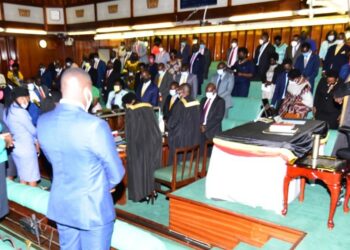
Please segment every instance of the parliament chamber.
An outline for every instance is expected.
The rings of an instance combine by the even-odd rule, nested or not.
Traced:
[[[62,226],[82,232],[91,231],[90,225],[111,216],[108,248],[100,242],[104,235],[94,241],[104,249],[175,249],[329,249],[349,249],[350,221],[348,203],[350,195],[350,125],[348,99],[350,92],[350,2],[345,0],[54,0],[0,0],[0,130],[0,160],[0,190],[0,249],[94,249],[83,242],[93,241],[94,237],[86,237],[78,248],[68,247],[69,240],[63,236]],[[74,81],[66,80],[74,73],[89,77],[89,87],[78,91]],[[30,146],[19,145],[23,139],[19,133],[25,119],[30,120]],[[37,166],[40,180],[25,180],[28,173],[19,164],[27,168]],[[19,150],[28,151],[32,146],[35,160],[20,157]],[[56,112],[66,112],[80,108],[77,112],[55,117]],[[66,204],[70,200],[62,212],[52,204]],[[26,108],[22,104],[22,97],[28,98]],[[69,152],[59,150],[64,147],[70,148]],[[79,142],[81,149],[73,152]],[[92,139],[106,144],[95,144]],[[56,215],[62,214],[62,222]]]

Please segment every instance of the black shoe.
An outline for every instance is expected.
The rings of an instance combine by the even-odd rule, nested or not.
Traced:
[[[153,194],[153,196],[155,200],[158,198],[158,194],[154,189]]]
[[[150,201],[150,197],[148,196],[144,197],[143,199],[139,200],[140,203],[147,202],[148,205]]]

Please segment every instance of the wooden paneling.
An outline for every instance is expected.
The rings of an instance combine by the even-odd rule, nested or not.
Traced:
[[[209,245],[219,247],[225,249],[233,249],[240,241],[256,247],[263,247],[266,242],[272,238],[274,238],[291,243],[295,247],[306,234],[301,231],[267,222],[243,215],[209,205],[170,194],[169,197],[169,229],[175,232],[185,235],[203,242]]]
[[[42,37],[34,36],[36,37],[28,36],[17,36],[16,39],[16,49],[18,57],[18,61],[20,65],[20,69],[23,74],[25,78],[28,78],[36,76],[38,69],[39,64],[43,63],[46,65],[52,62],[57,59],[63,62],[66,57],[71,56],[72,58],[72,48],[65,47],[62,41],[55,37]],[[47,48],[44,49],[39,47],[39,41],[44,38],[47,42]]]

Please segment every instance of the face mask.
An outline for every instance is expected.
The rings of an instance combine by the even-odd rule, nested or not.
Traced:
[[[45,72],[45,68],[40,68],[40,72],[43,73]]]
[[[159,52],[163,52],[165,50],[163,48],[159,48]]]
[[[175,96],[177,93],[176,89],[170,89],[169,93],[171,96]]]
[[[34,89],[34,84],[33,83],[29,83],[28,85],[27,83],[27,87],[29,91],[33,91]]]
[[[218,69],[217,72],[220,76],[221,75],[224,73],[224,70],[222,69]]]
[[[98,62],[99,59],[98,58],[94,58],[94,61],[97,62]]]
[[[292,47],[294,47],[299,43],[296,41],[292,41],[291,44]]]
[[[56,68],[55,70],[56,72],[60,72],[61,69],[60,68]]]
[[[183,47],[187,44],[185,42],[181,42],[181,46]]]
[[[144,83],[146,83],[151,79],[147,78],[143,78],[142,81]]]
[[[115,92],[119,92],[121,89],[122,88],[118,85],[116,85],[115,87],[114,85],[114,90]]]
[[[238,47],[237,46],[237,44],[238,43],[235,42],[231,43],[231,47],[234,48]]]
[[[304,52],[302,53],[304,57],[307,57],[309,54],[309,52]]]
[[[264,40],[263,39],[259,39],[259,43],[261,46],[264,42]]]
[[[335,37],[334,35],[329,35],[328,38],[329,43],[330,42],[334,41]]]
[[[93,99],[91,91],[89,89],[85,88],[84,91],[84,96],[86,103],[85,111],[88,112],[89,109],[91,105]]]
[[[203,44],[201,44],[200,47],[201,49],[205,49],[205,45]]]
[[[198,40],[193,40],[193,44],[197,44],[198,42]]]
[[[181,71],[181,75],[186,76],[188,75],[188,72],[186,71],[182,72]]]
[[[214,93],[212,92],[206,92],[206,96],[208,99],[212,99],[214,95]]]
[[[293,80],[289,80],[289,84],[291,84],[294,85],[292,84],[297,85],[298,84],[297,81]]]
[[[160,70],[157,72],[161,75],[165,73],[165,71],[161,70]]]
[[[28,109],[27,108],[29,105],[29,103],[27,102],[20,104],[20,107],[24,109]]]
[[[71,66],[71,63],[66,63],[66,66],[69,67]]]

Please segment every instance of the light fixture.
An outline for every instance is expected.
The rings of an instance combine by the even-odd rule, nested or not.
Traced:
[[[162,23],[145,24],[137,25],[132,26],[132,29],[137,30],[141,30],[154,29],[167,28],[171,28],[175,26],[176,25],[172,22],[164,22]]]
[[[314,8],[310,10],[311,9],[303,9],[295,11],[296,14],[299,15],[303,16],[304,15],[309,15],[311,11],[314,15],[326,14],[335,13],[338,11],[334,8],[328,7],[323,7],[321,8]],[[346,10],[342,11],[345,12],[345,11]]]
[[[68,32],[68,35],[74,36],[75,35],[92,35],[96,34],[96,31],[94,30],[88,30],[84,31],[74,31]]]
[[[238,22],[256,20],[267,19],[285,17],[289,17],[293,16],[293,11],[289,10],[290,11],[278,11],[272,12],[258,13],[243,15],[230,16],[229,21],[234,22]]]
[[[39,41],[39,46],[42,48],[46,48],[47,47],[47,43],[46,40],[42,39]]]
[[[6,30],[4,28],[0,27],[0,32],[4,32]]]
[[[5,31],[7,33],[12,33],[23,34],[40,35],[46,35],[47,33],[46,31],[42,30],[25,29],[11,28],[6,28]]]
[[[141,37],[147,37],[154,36],[155,33],[152,31],[135,31],[133,32],[127,32],[121,33],[123,32],[115,33],[110,33],[98,34],[94,36],[94,40],[108,40],[123,39],[127,39]]]
[[[116,32],[127,31],[131,30],[131,27],[129,26],[117,26],[115,27],[108,27],[100,28],[96,29],[96,32],[101,33]]]

